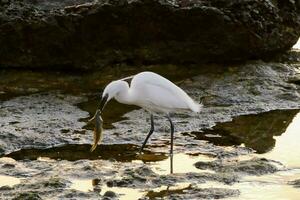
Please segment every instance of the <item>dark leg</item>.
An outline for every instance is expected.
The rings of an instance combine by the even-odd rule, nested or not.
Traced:
[[[174,125],[170,117],[168,115],[167,117],[170,123],[171,133],[170,148],[170,173],[173,173],[173,148],[174,132]]]
[[[151,128],[144,142],[143,143],[141,148],[139,152],[140,154],[143,150],[143,149],[145,146],[148,140],[152,134],[154,130],[154,123],[153,116],[152,113],[150,118],[151,122]]]

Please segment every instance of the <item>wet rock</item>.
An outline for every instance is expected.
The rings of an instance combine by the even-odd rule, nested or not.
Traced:
[[[297,188],[300,188],[300,179],[299,179],[292,181],[288,182],[289,185],[292,185]]]
[[[290,78],[289,81],[290,82],[295,84],[300,85],[300,74],[296,74],[295,76]]]
[[[37,193],[33,192],[25,192],[27,193],[22,193],[17,196],[14,198],[12,199],[15,200],[40,200],[42,199]]]
[[[3,155],[5,151],[0,147],[0,156],[2,156]]]
[[[227,163],[223,163],[219,161],[208,162],[204,162],[198,161],[200,162],[195,163],[195,166],[200,169],[210,169],[214,170],[218,172],[227,173],[234,173],[232,172],[253,175],[262,175],[266,174],[273,173],[279,170],[277,166],[269,160],[262,158],[254,158],[254,159],[243,161],[231,162]]]
[[[102,180],[97,178],[92,180],[92,185],[95,186],[100,184],[101,181]]]
[[[232,185],[240,180],[240,176],[237,175],[231,172],[206,173],[180,173],[164,175],[160,175],[154,172],[147,166],[143,166],[135,168],[130,169],[126,169],[119,175],[123,178],[119,179],[119,178],[111,180],[106,182],[107,186],[113,188],[113,187],[138,188],[155,188],[163,186],[174,186],[179,183],[192,183],[203,184],[210,181],[219,182],[223,184]],[[142,170],[144,171],[145,169],[151,173],[138,173]]]
[[[299,8],[294,0],[287,3],[283,1],[252,0],[242,1],[231,0],[187,1],[178,0],[174,1],[156,0],[116,1],[107,0],[99,1],[83,1],[79,0],[65,1],[54,1],[50,3],[44,1],[10,0],[5,3],[1,2],[0,13],[0,54],[1,66],[23,67],[74,68],[98,68],[117,63],[164,63],[168,62],[177,63],[191,63],[241,60],[260,57],[286,51],[294,45],[298,39],[300,31]]]
[[[152,171],[154,170],[151,170],[148,166],[144,165],[146,166],[142,166],[133,170],[129,169],[125,170],[125,172],[124,172],[126,175],[135,176],[152,177],[156,177],[158,175]]]
[[[1,188],[0,186],[0,191],[5,190],[11,190],[13,189],[9,186],[2,186]]]
[[[120,180],[113,180],[107,181],[107,186],[110,187],[129,187],[133,185],[134,181],[133,179],[127,178],[123,178]],[[146,180],[142,181],[145,182],[145,181]]]
[[[117,198],[117,194],[115,192],[111,191],[106,191],[103,196],[105,200],[106,199],[109,200],[109,199],[113,199]]]
[[[162,190],[158,192],[150,191],[145,195],[150,199],[159,199],[168,197],[170,199],[218,199],[237,196],[239,195],[239,191],[237,190],[221,188],[200,188],[194,187],[190,185],[190,186],[184,188],[176,189],[172,189]]]
[[[62,182],[64,181],[59,178],[55,177],[54,177],[52,178],[51,178],[47,181],[46,181],[42,184],[46,187],[60,188],[64,188],[66,185],[66,183]]]
[[[197,198],[210,199],[219,199],[228,197],[232,197],[237,196],[240,194],[238,190],[221,188],[207,188],[201,189],[203,188],[196,188],[198,189],[193,189],[189,194],[189,190],[185,195],[183,195],[184,198],[189,199]],[[179,196],[180,198],[180,195]]]
[[[135,188],[154,187],[161,185],[169,184],[173,184],[180,179],[170,176],[160,176],[152,170],[149,166],[145,165],[141,166],[136,168],[126,168],[121,174],[122,179],[116,179],[108,181],[107,184],[108,187],[131,187]]]
[[[5,163],[7,164],[2,165],[2,168],[14,168],[16,166],[13,164]]]
[[[16,149],[34,147],[43,148],[64,143],[75,142],[73,139],[78,137],[74,130],[82,130],[83,122],[78,122],[80,118],[88,114],[73,105],[82,99],[79,97],[64,95],[58,93],[36,94],[29,96],[25,96],[17,98],[4,102],[0,102],[2,125],[0,128],[0,145],[6,152],[10,152]],[[61,133],[61,128],[68,128],[73,131],[66,133]],[[85,135],[81,135],[80,137],[83,142]],[[9,123],[17,121],[19,123]]]
[[[194,180],[198,182],[199,183],[205,183],[208,181],[214,181],[219,182],[225,184],[231,185],[239,181],[241,177],[234,173],[224,173],[220,172],[218,173],[187,173],[185,174],[186,178],[186,180]]]
[[[62,193],[55,195],[57,196],[52,196],[54,197],[58,196],[61,199],[93,199],[97,200],[95,199],[100,199],[100,195],[98,193],[92,192],[83,192],[75,190],[67,190],[63,192],[60,192]]]

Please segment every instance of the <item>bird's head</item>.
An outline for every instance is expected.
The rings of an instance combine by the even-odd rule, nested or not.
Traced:
[[[109,101],[117,95],[123,90],[124,86],[124,83],[126,86],[126,82],[119,80],[115,81],[113,81],[106,86],[102,94],[102,98],[100,103],[100,107],[99,108],[101,111],[102,112],[104,108],[108,101]]]

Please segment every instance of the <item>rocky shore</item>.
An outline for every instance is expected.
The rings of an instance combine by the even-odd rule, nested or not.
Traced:
[[[93,1],[71,0],[58,1],[2,0],[0,4],[0,67],[37,68],[55,68],[100,69],[105,66],[121,63],[134,64],[193,63],[224,62],[269,57],[281,52],[285,52],[295,44],[300,34],[300,8],[299,1],[273,0],[176,0],[172,1],[164,0],[105,0]]]

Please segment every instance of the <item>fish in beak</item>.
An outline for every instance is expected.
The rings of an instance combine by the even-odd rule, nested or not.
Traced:
[[[92,153],[96,148],[97,147],[99,140],[101,143],[103,136],[103,120],[100,114],[101,114],[101,111],[99,110],[97,110],[94,117],[91,119],[95,119],[95,125],[93,137],[94,138],[94,142],[90,150]]]
[[[107,102],[108,96],[109,95],[105,95],[101,100],[99,107],[96,111],[95,115],[87,122],[89,123],[95,120],[95,125],[93,139],[94,137],[94,142],[90,150],[92,153],[96,148],[97,147],[99,140],[101,143],[103,136],[103,120],[101,116],[101,114]]]

